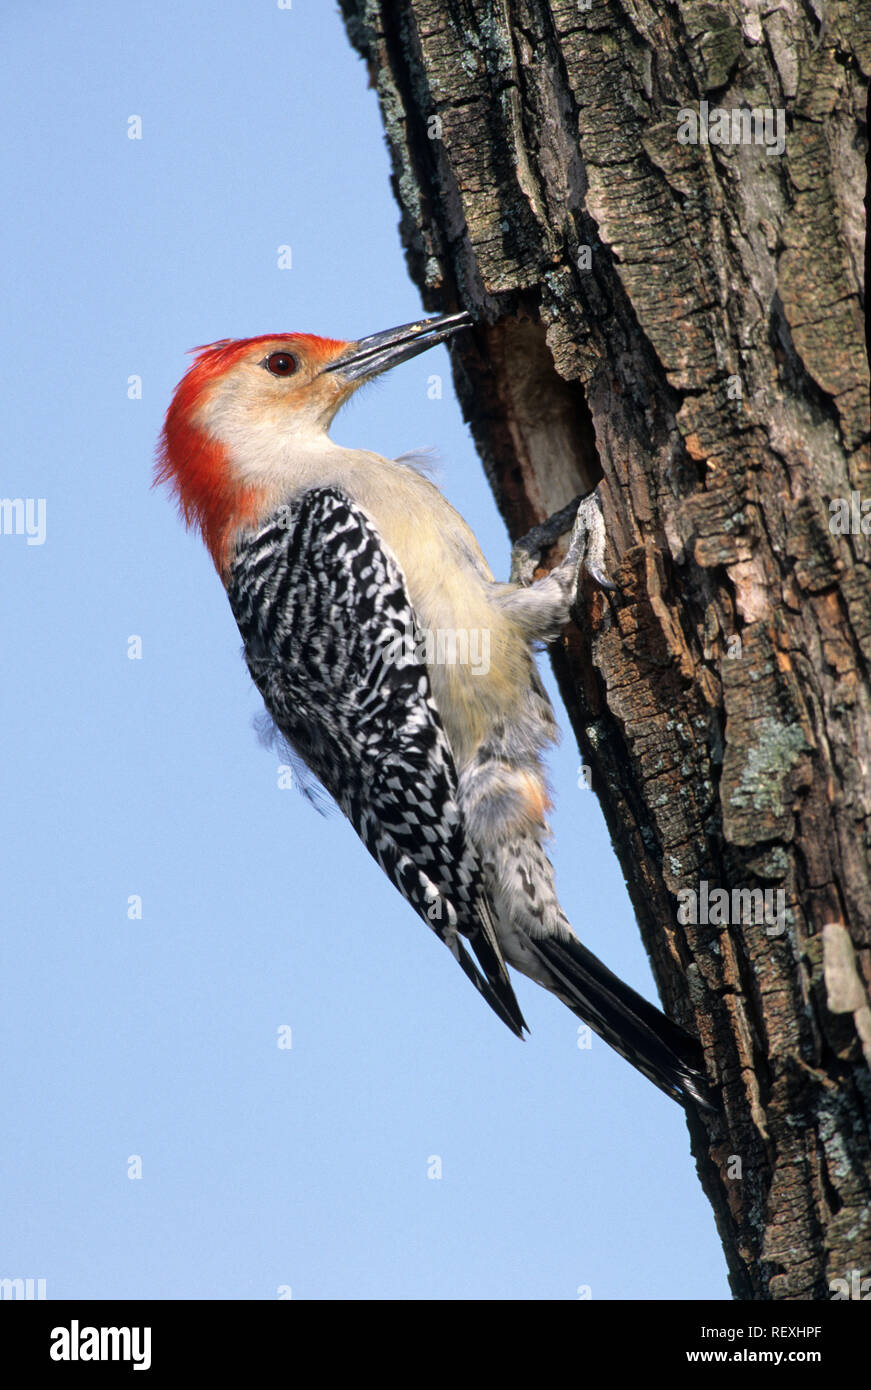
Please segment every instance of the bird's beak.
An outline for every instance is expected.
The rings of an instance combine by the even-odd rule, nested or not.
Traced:
[[[459,330],[472,324],[474,320],[467,311],[422,320],[365,337],[349,345],[350,349],[321,369],[324,373],[339,372],[346,382],[358,382],[372,377],[444,341]]]

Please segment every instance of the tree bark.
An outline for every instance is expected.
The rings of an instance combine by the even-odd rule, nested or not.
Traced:
[[[797,1300],[849,1296],[871,1272],[871,821],[871,548],[861,520],[871,529],[867,353],[863,335],[866,98],[871,59],[868,5],[816,0],[727,0],[340,0],[350,38],[368,63],[386,125],[409,270],[431,311],[470,307],[480,322],[452,346],[457,392],[513,539],[600,481],[615,594],[584,584],[578,618],[554,652],[554,665],[585,763],[589,765],[667,1011],[701,1036],[724,1115],[689,1123],[700,1177],[715,1211],[736,1298]]]

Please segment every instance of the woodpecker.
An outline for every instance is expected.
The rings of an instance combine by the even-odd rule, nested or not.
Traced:
[[[200,349],[168,407],[155,477],[173,488],[185,523],[200,530],[223,582],[243,640],[247,666],[279,734],[336,802],[381,868],[448,949],[500,1019],[519,1037],[527,1029],[507,971],[509,965],[551,991],[618,1052],[676,1101],[711,1108],[700,1046],[693,1037],[610,972],[577,938],[560,906],[546,846],[550,803],[542,753],[558,734],[554,714],[534,662],[534,644],[554,640],[569,620],[581,565],[603,585],[604,528],[595,495],[581,503],[566,558],[542,579],[526,583],[496,582],[468,525],[427,477],[409,462],[335,444],[327,431],[338,409],[361,384],[472,325],[471,315],[461,312],[423,320],[349,342],[292,332],[217,342]],[[458,633],[486,641],[488,661],[464,660]],[[454,636],[450,651],[432,638]]]

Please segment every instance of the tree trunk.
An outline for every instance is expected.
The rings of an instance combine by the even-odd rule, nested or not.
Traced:
[[[871,547],[868,370],[863,333],[865,106],[871,51],[868,5],[782,0],[778,6],[670,0],[341,0],[350,38],[369,64],[387,129],[409,269],[431,311],[470,307],[480,323],[453,346],[456,387],[506,523],[514,539],[600,480],[615,594],[585,584],[578,619],[553,654],[557,676],[614,843],[667,1011],[701,1036],[724,1116],[689,1122],[701,1180],[714,1208],[737,1298],[797,1300],[852,1296],[871,1270],[871,872],[868,850],[871,827]]]

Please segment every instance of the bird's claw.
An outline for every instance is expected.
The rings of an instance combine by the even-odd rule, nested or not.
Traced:
[[[578,506],[566,561],[575,565],[578,574],[582,565],[594,580],[604,589],[612,590],[616,587],[607,577],[604,567],[606,535],[605,525],[597,492],[593,491],[584,498]]]
[[[579,499],[576,499],[518,540],[513,547],[510,580],[526,587],[531,583],[541,554],[571,527],[572,532],[568,550],[559,568],[565,571],[574,571],[576,578],[583,566],[596,583],[605,590],[614,590],[616,586],[607,576],[604,567],[606,531],[596,490]]]
[[[598,566],[586,560],[585,567],[590,575],[599,586],[601,588],[610,591],[615,591],[617,586],[612,581],[608,579],[603,570]]]
[[[516,541],[512,549],[509,582],[518,583],[525,587],[531,584],[542,553],[553,545],[572,525],[576,516],[579,499],[576,498]]]

